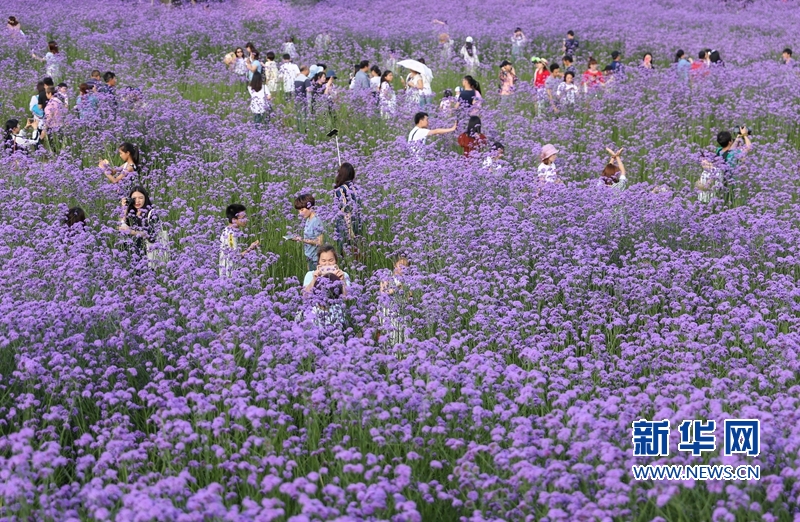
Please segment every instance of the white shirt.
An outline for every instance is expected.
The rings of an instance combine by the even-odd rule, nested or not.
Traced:
[[[220,239],[219,272],[219,277],[231,277],[235,262],[235,257],[238,252],[238,241],[234,229],[229,226],[223,230]]]
[[[370,78],[370,89],[373,91],[378,91],[380,87],[380,84],[381,80],[380,76],[374,76]]]
[[[254,91],[249,85],[248,90],[251,96],[250,111],[254,114],[261,114],[265,113],[268,103],[267,101],[268,89],[264,87],[258,92]]]
[[[537,170],[538,174],[538,178],[540,182],[544,182],[553,183],[558,181],[558,177],[555,165],[553,164],[548,165],[544,163],[540,163]]]
[[[300,73],[299,67],[295,64],[291,62],[284,62],[279,69],[279,75],[282,80],[285,93],[292,93],[294,90],[294,80]]]
[[[424,143],[430,131],[427,129],[420,128],[415,126],[410,132],[408,138],[408,142],[416,142],[420,141]]]

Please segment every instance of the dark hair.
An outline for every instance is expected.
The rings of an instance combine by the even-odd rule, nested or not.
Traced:
[[[522,32],[522,29],[520,27],[516,27],[518,28],[515,28],[514,32]]]
[[[710,55],[710,59],[712,63],[718,63],[722,61],[719,51],[715,50],[713,50]]]
[[[317,82],[321,79],[326,77],[324,71],[318,71],[311,79],[312,83]]]
[[[114,72],[108,71],[103,76],[103,80],[106,84],[107,83],[112,79],[116,78],[116,76]]]
[[[11,16],[9,16],[8,19],[8,24],[12,26],[17,26],[19,23],[16,18],[17,17]]]
[[[503,144],[499,142],[495,142],[492,146],[492,149],[496,151],[499,150],[505,150],[505,148]]]
[[[787,47],[783,51],[783,53],[789,54],[787,55],[792,56],[792,49]]]
[[[129,142],[123,142],[118,149],[129,154],[134,164],[137,168],[140,166],[140,154],[138,148],[133,144]]]
[[[467,82],[471,89],[476,91],[482,94],[480,87],[480,85],[477,80],[476,80],[470,75],[466,75],[464,78]]]
[[[260,58],[260,54],[259,51],[255,50],[254,49],[251,53],[253,57],[257,60]]]
[[[312,194],[304,193],[295,198],[294,202],[294,206],[296,210],[305,209],[309,209],[314,207],[315,203],[315,199]]]
[[[72,227],[71,226],[77,223],[82,223],[85,221],[86,217],[84,210],[80,207],[73,207],[68,210],[62,224]]]
[[[288,54],[283,54],[282,57],[283,60],[291,60],[291,56]]]
[[[601,179],[605,185],[613,185],[619,182],[620,176],[620,168],[616,165],[607,162],[602,172]]]
[[[45,85],[43,81],[38,81],[36,87],[37,92],[41,92],[43,90]]]
[[[503,60],[500,65],[499,67],[502,68],[508,65],[512,65],[510,64],[512,63],[507,60]]]
[[[722,131],[717,134],[717,141],[720,146],[724,148],[730,144],[732,140],[732,134],[728,131]]]
[[[54,41],[49,41],[48,44],[48,48],[51,53],[56,54],[60,51],[59,50],[57,43]]]
[[[251,43],[253,42],[247,42],[245,46],[245,49],[255,50],[255,48],[254,44]]]
[[[426,64],[426,62],[424,58],[418,58],[418,60],[416,60],[422,64]]]
[[[615,50],[611,54],[612,60],[615,60],[620,57],[620,52]]]
[[[573,80],[575,76],[574,72],[570,71],[567,71],[564,76],[564,78],[565,82],[568,76],[573,78]]]
[[[706,52],[705,50],[701,50],[700,52],[699,50],[698,58],[702,60],[704,60],[706,57]]]
[[[53,80],[51,77],[47,76],[48,77],[43,78],[42,82],[44,85],[45,86],[53,86],[55,85]]]
[[[269,51],[266,55],[266,58],[271,61],[274,61],[275,57],[275,53],[273,51]]]
[[[317,259],[318,261],[323,253],[331,252],[334,254],[334,258],[337,263],[339,261],[337,252],[335,247],[328,244],[318,246],[317,251]]]
[[[19,126],[19,121],[16,119],[8,119],[5,124],[5,136],[4,141],[6,142],[6,146],[13,148],[14,146],[14,142],[13,129]]]
[[[55,86],[46,86],[45,89],[45,93],[49,95],[53,96],[55,95],[57,91]]]
[[[557,62],[556,64],[555,61],[550,67],[549,69],[551,73],[555,72],[555,71],[560,69],[560,67]]]
[[[363,60],[359,62],[358,67],[359,70],[369,66],[369,61],[367,60]]]
[[[337,188],[349,181],[353,181],[355,178],[355,170],[352,164],[345,162],[339,168],[335,180],[335,188]]]
[[[128,193],[126,215],[129,218],[131,214],[136,212],[135,203],[132,197],[134,193],[138,192],[144,195],[145,200],[142,208],[147,208],[152,206],[149,193],[144,187],[139,185],[132,187]]]
[[[684,50],[682,49],[680,49],[676,52],[675,57],[675,61],[676,63],[680,61],[680,60],[685,54]]]
[[[394,73],[390,70],[384,70],[381,76],[380,82],[381,86],[384,82],[387,82],[388,84],[387,76]]]
[[[613,66],[609,65],[608,65],[604,68],[603,72],[608,72],[613,73],[614,71],[614,70]]]
[[[568,54],[563,56],[562,61],[567,61],[571,63],[573,62],[573,56]]]
[[[370,69],[370,71],[375,73],[379,76],[381,76],[382,73],[380,69],[377,65],[373,65]]]
[[[45,86],[39,93],[38,100],[38,104],[42,106],[43,110],[45,108],[48,102],[48,99],[46,95],[47,89],[48,86]]]
[[[68,85],[64,82],[60,82],[62,83],[59,83],[57,87],[60,88],[64,87],[68,88]]]
[[[567,30],[567,35],[575,37],[574,36],[574,31],[570,30],[568,32]]]
[[[331,300],[340,298],[343,292],[343,283],[341,279],[334,274],[328,273],[321,276],[316,279],[313,287],[315,292],[325,292],[326,297]]]
[[[87,83],[81,83],[79,86],[80,95],[81,94],[87,94],[91,89]]]
[[[471,116],[469,119],[466,131],[467,136],[476,136],[481,134],[481,122],[480,117],[476,116]]]
[[[596,65],[599,63],[592,57],[590,57],[588,61],[588,65],[590,66],[592,65]]]
[[[226,216],[229,223],[232,223],[233,219],[235,219],[239,213],[246,211],[246,207],[242,204],[234,203],[235,204],[228,205],[226,209]]]
[[[645,52],[643,55],[643,60],[648,56],[650,56],[652,60],[652,53],[648,52]]]
[[[445,89],[443,92],[443,97],[446,98],[453,97],[454,95],[454,93],[452,89]]]
[[[95,77],[100,78],[101,76],[101,74],[99,70],[95,69],[93,70],[92,71],[90,77],[94,78]]]
[[[422,120],[428,117],[428,114],[425,112],[417,112],[414,117],[414,119],[415,125],[419,124]]]
[[[250,88],[257,92],[261,91],[263,87],[263,79],[262,74],[254,73],[249,83]]]

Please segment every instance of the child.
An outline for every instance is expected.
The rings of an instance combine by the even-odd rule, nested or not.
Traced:
[[[558,176],[555,165],[556,156],[558,152],[554,145],[550,144],[546,144],[542,148],[540,155],[541,162],[537,169],[539,182],[550,183],[564,183]]]
[[[410,265],[409,261],[406,255],[401,253],[395,258],[393,271],[391,280],[383,280],[380,284],[380,293],[390,297],[384,301],[387,303],[381,307],[380,322],[382,329],[389,330],[391,343],[393,345],[403,342],[405,338],[405,332],[406,326],[397,309],[401,307],[407,300],[411,292],[405,289],[402,280],[405,271]]]
[[[703,171],[699,180],[695,183],[695,187],[698,191],[698,201],[704,203],[708,203],[714,198],[721,187],[723,179],[722,172],[713,162],[709,157],[704,157],[701,162]]]
[[[579,47],[579,43],[574,37],[574,32],[571,30],[569,30],[563,43],[563,48],[562,46],[563,54],[566,55],[575,56]]]
[[[226,214],[229,224],[223,231],[220,238],[219,273],[220,277],[228,278],[231,277],[238,259],[259,246],[260,242],[256,240],[245,250],[240,252],[238,248],[238,236],[241,232],[241,229],[247,224],[246,207],[240,204],[231,204],[226,209]]]
[[[324,231],[324,224],[317,216],[314,210],[315,200],[312,194],[302,194],[295,199],[294,206],[305,221],[303,236],[294,236],[293,240],[304,243],[304,251],[307,261],[309,273],[315,271],[319,261],[317,249],[323,245]]]

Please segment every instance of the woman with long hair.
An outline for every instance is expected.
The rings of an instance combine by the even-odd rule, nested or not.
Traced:
[[[33,120],[28,119],[25,128],[32,128],[32,133],[31,138],[27,138],[21,131],[18,119],[10,119],[5,122],[4,143],[5,148],[11,152],[19,151],[27,153],[39,144],[39,131],[38,127]]]
[[[271,100],[271,96],[268,90],[263,84],[263,76],[259,73],[253,74],[251,79],[247,88],[251,97],[250,110],[253,115],[253,119],[254,123],[259,124],[263,123],[265,115],[269,107],[269,100]]]
[[[385,70],[382,75],[380,80],[379,95],[379,106],[382,117],[387,118],[394,114],[396,109],[396,94],[392,86],[393,76],[393,72],[389,70]]]
[[[462,148],[465,157],[471,157],[480,153],[483,148],[488,144],[488,140],[481,130],[482,125],[481,120],[478,116],[471,116],[468,122],[466,131],[459,136],[457,142]]]
[[[61,62],[62,60],[57,43],[54,41],[48,41],[48,52],[42,57],[37,56],[35,53],[32,53],[32,57],[40,61],[46,62],[46,75],[54,80],[52,81],[57,81],[61,78],[62,70]]]
[[[133,143],[125,142],[118,147],[119,158],[124,162],[120,167],[113,167],[107,159],[101,160],[98,166],[109,181],[115,184],[119,183],[126,178],[132,178],[140,173],[141,160],[138,148]]]
[[[79,94],[75,108],[81,120],[92,119],[97,116],[97,110],[99,106],[99,100],[93,89],[89,85],[88,83],[81,83],[79,87]]]
[[[134,252],[140,257],[145,257],[147,253],[147,243],[153,243],[157,240],[160,223],[159,219],[153,208],[148,191],[143,186],[135,186],[129,191],[120,225],[119,230],[133,237]]]
[[[361,217],[357,190],[354,184],[355,176],[355,171],[352,164],[345,162],[339,168],[334,182],[335,198],[338,209],[335,225],[337,236],[337,244],[339,252],[344,255],[346,246],[352,249],[361,233]]]

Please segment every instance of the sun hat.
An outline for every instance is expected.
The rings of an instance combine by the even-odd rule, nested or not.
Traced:
[[[473,43],[473,38],[470,36],[466,38],[466,42],[469,43]]]
[[[545,63],[546,64],[549,62],[545,59],[537,56],[532,56],[531,58],[531,62],[534,63],[540,62],[540,61]]]
[[[543,161],[548,158],[558,153],[558,151],[553,144],[547,144],[542,147],[540,154],[540,158],[542,162]]]
[[[326,72],[326,78],[337,78],[335,71],[334,71],[331,70]]]

